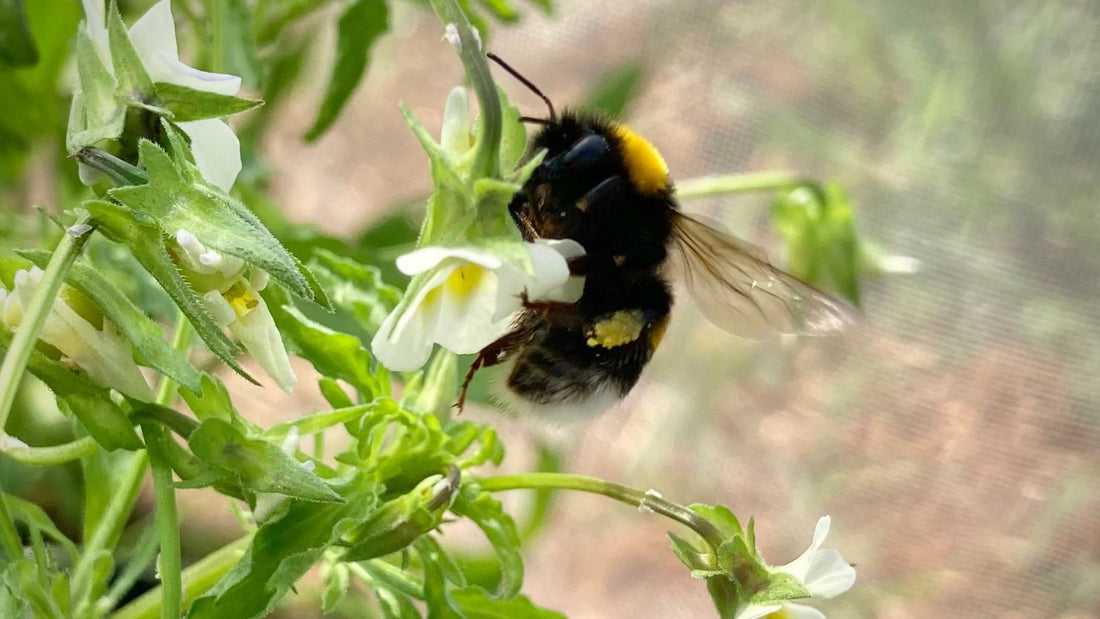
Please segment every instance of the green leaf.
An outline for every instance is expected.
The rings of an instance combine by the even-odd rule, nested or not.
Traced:
[[[582,108],[601,111],[615,118],[623,117],[627,108],[637,95],[641,88],[644,75],[644,67],[639,63],[632,63],[618,68],[602,77],[598,82],[599,86],[585,98]]]
[[[480,4],[484,6],[498,19],[505,22],[512,22],[517,20],[519,15],[514,6],[506,0],[480,0]]]
[[[38,63],[39,57],[38,51],[28,25],[23,5],[23,0],[0,0],[0,63],[9,68],[30,67]]]
[[[313,504],[297,502],[291,504],[281,517],[265,522],[259,529],[244,556],[215,586],[208,594],[195,601],[188,616],[197,619],[217,619],[227,617],[242,619],[261,616],[269,611],[307,570],[319,560],[325,551],[371,514],[377,502],[377,495],[380,489],[372,480],[369,472],[362,471],[337,490],[346,503]]]
[[[199,335],[213,353],[230,367],[254,384],[258,384],[234,359],[242,350],[225,335],[218,324],[211,318],[202,301],[183,278],[178,269],[169,256],[164,241],[164,234],[156,221],[146,214],[112,202],[92,200],[83,205],[98,224],[98,228],[107,238],[127,246],[148,273],[154,277],[188,319]]]
[[[367,66],[370,49],[377,38],[388,29],[388,10],[384,0],[353,0],[342,13],[338,22],[336,60],[317,118],[305,137],[307,141],[315,140],[333,123],[363,76]]]
[[[255,11],[254,28],[256,42],[261,45],[270,44],[282,32],[285,27],[297,21],[305,15],[324,6],[324,4],[313,0],[258,0]]]
[[[82,260],[72,265],[66,279],[66,283],[92,299],[115,327],[140,353],[142,365],[147,365],[170,377],[189,389],[197,392],[200,388],[200,374],[188,361],[186,357],[167,342],[160,327],[138,308],[115,286],[104,277],[101,272]],[[29,259],[41,268],[46,268],[51,253],[43,251],[20,251],[19,254]]]
[[[141,103],[152,103],[156,93],[153,82],[133,45],[115,2],[110,2],[107,12],[107,26],[110,50],[115,76],[117,80],[117,92],[124,99]]]
[[[428,611],[427,619],[466,619],[448,595],[445,579],[440,564],[442,560],[442,550],[438,544],[430,544],[425,537],[425,543],[419,543],[416,548],[420,556],[423,567],[424,578],[423,591]]]
[[[536,606],[525,595],[520,595],[508,600],[501,600],[493,597],[482,588],[475,585],[450,591],[450,597],[467,619],[509,619],[521,617],[527,619],[565,619],[565,615],[555,611]]]
[[[57,542],[69,554],[70,560],[75,562],[79,554],[75,544],[61,532],[41,507],[23,499],[7,493],[0,492],[11,518],[16,522],[21,522],[30,529],[36,530]]]
[[[54,393],[81,422],[96,441],[107,451],[121,448],[133,450],[142,448],[143,444],[126,415],[111,398],[109,390],[94,384],[88,379],[73,372],[59,362],[49,358],[38,349],[31,351],[26,369],[47,384]],[[0,328],[0,348],[6,350],[10,347],[11,333]]]
[[[263,101],[243,98],[199,90],[176,84],[158,81],[155,85],[160,105],[171,112],[173,122],[180,122],[222,117],[242,112],[263,105]]]
[[[250,439],[230,424],[220,419],[206,419],[191,435],[188,441],[193,453],[205,464],[221,474],[238,479],[242,487],[257,492],[277,493],[307,501],[324,502],[341,502],[341,497],[319,478],[282,450],[279,446],[260,439]]]
[[[352,422],[371,410],[373,404],[363,404],[365,405],[351,406],[312,414],[276,424],[264,433],[265,437],[274,440],[280,440],[286,436],[291,429],[296,429],[300,435],[304,436],[320,432],[335,425]]]
[[[372,265],[362,264],[323,250],[317,250],[311,267],[319,281],[328,292],[334,305],[348,311],[368,334],[373,335],[390,312],[399,303],[401,296],[401,290],[383,282],[378,268]]]
[[[287,342],[288,348],[297,355],[308,360],[322,374],[329,377],[345,380],[369,399],[386,392],[381,382],[371,371],[372,359],[358,338],[344,333],[339,333],[309,319],[296,308],[287,304],[287,300],[280,297],[278,291],[270,286],[262,292],[277,325]]]
[[[488,493],[466,488],[459,495],[451,509],[455,514],[469,518],[481,529],[493,547],[501,566],[501,577],[500,590],[496,596],[509,600],[517,595],[522,585],[524,569],[520,548],[521,542],[514,522],[510,516],[503,511],[501,504]]]
[[[107,193],[125,206],[156,218],[162,230],[171,235],[182,229],[191,233],[203,244],[218,251],[240,258],[252,266],[261,268],[299,297],[325,304],[328,299],[318,298],[305,270],[243,204],[218,189],[196,181],[200,177],[193,164],[182,159],[171,159],[165,151],[152,142],[144,139],[139,144],[140,163],[150,173],[150,182],[144,185],[114,188]],[[164,130],[172,139],[182,139],[170,124],[163,123]]]

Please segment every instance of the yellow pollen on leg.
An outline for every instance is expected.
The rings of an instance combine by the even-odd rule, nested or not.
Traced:
[[[466,264],[454,270],[445,282],[448,292],[458,296],[466,296],[479,284],[485,273],[485,269],[475,264]]]
[[[589,347],[599,346],[608,349],[630,343],[638,339],[644,326],[644,319],[642,313],[636,309],[629,311],[617,311],[610,317],[596,322],[588,332],[586,342]]]
[[[238,319],[242,318],[251,312],[259,303],[259,302],[243,281],[238,281],[222,294],[223,298],[228,302],[233,309]]]
[[[614,132],[620,143],[623,162],[631,182],[638,191],[644,194],[653,194],[666,190],[669,185],[669,172],[666,164],[662,157],[652,143],[626,126],[621,124],[615,126]]]

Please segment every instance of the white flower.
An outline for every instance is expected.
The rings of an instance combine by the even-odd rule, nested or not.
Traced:
[[[238,76],[205,72],[185,65],[179,59],[175,30],[170,0],[162,0],[147,11],[129,30],[129,36],[146,70],[154,82],[167,82],[203,91],[226,95],[236,95],[242,83]],[[225,191],[231,188],[241,168],[240,148],[239,141],[229,126],[219,118],[176,123],[191,139],[192,152],[201,174],[207,181]],[[104,0],[83,0],[86,19],[85,28],[106,66],[113,73],[104,5]]]
[[[525,291],[530,300],[576,301],[580,296],[584,281],[571,276],[565,259],[585,253],[580,245],[571,240],[541,241],[536,243],[516,243],[514,248],[528,253],[532,269],[530,274],[503,256],[504,252],[475,248],[424,247],[399,257],[396,264],[403,273],[414,276],[401,303],[386,318],[372,342],[373,354],[388,368],[399,371],[415,370],[424,364],[436,343],[458,354],[476,353],[506,332],[510,325],[511,315],[522,307],[521,296]]]
[[[837,550],[820,548],[830,528],[830,516],[824,516],[817,521],[812,542],[807,550],[795,560],[785,565],[773,568],[773,571],[787,574],[796,578],[813,597],[827,599],[835,597],[851,588],[854,583],[856,575],[855,571],[844,559]],[[825,619],[825,615],[816,609],[799,603],[783,601],[775,603],[747,605],[738,612],[734,619]]]
[[[134,360],[130,344],[115,332],[115,326],[101,316],[93,316],[97,311],[78,303],[83,311],[78,311],[69,301],[78,298],[75,289],[63,285],[45,320],[39,339],[61,352],[63,362],[79,368],[97,383],[138,399],[152,400],[153,394]],[[15,275],[13,288],[10,292],[0,288],[0,323],[12,331],[22,322],[24,311],[41,282],[44,272],[36,266],[28,270],[20,270]],[[103,325],[98,327],[88,320],[87,315]]]
[[[202,295],[207,309],[216,322],[228,328],[257,362],[285,392],[291,393],[297,378],[292,369],[279,331],[269,310],[259,292],[267,286],[270,277],[267,272],[249,265],[239,258],[222,254],[205,246],[189,232],[181,229],[176,234],[176,244],[180,250],[176,255],[190,282]]]

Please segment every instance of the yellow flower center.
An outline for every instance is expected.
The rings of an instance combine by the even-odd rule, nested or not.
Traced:
[[[485,269],[475,264],[466,264],[454,270],[445,282],[445,286],[450,293],[457,296],[465,296],[469,294],[472,289],[476,288],[485,274]]]
[[[258,301],[244,281],[239,281],[221,294],[233,309],[238,319],[242,318],[250,313],[259,303]]]
[[[773,612],[767,615],[764,619],[790,619],[791,617],[790,613],[784,608]]]

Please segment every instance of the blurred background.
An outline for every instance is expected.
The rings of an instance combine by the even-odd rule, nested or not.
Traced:
[[[866,326],[836,339],[739,340],[706,323],[685,297],[677,306],[670,331],[638,387],[621,405],[581,428],[550,428],[480,407],[465,414],[503,425],[508,470],[529,470],[551,451],[565,470],[659,491],[677,502],[726,503],[741,517],[755,516],[761,552],[771,563],[787,563],[805,548],[820,514],[834,517],[827,546],[839,548],[860,574],[852,592],[819,607],[835,617],[1049,617],[1081,619],[1100,615],[1100,102],[1100,6],[1092,2],[924,2],[659,0],[599,3],[557,0],[549,16],[527,4],[517,24],[493,24],[487,45],[544,90],[560,109],[612,91],[624,97],[623,119],[658,146],[676,178],[785,169],[839,184],[848,192],[862,240],[921,263],[917,273],[866,278],[861,291]],[[331,14],[302,74],[312,76],[264,113],[272,117],[256,147],[266,166],[270,202],[284,210],[290,236],[304,229],[350,239],[396,213],[413,212],[430,189],[427,161],[397,109],[401,100],[435,133],[447,93],[463,72],[434,15],[414,3],[392,3],[391,30],[375,46],[368,75],[333,128],[314,143],[303,142],[320,100],[330,57]],[[706,617],[714,612],[702,582],[692,580],[668,547],[666,522],[601,498],[565,493],[554,498],[528,545],[526,591],[534,601],[576,617]],[[5,172],[4,217],[38,204],[55,211],[70,191],[52,181],[54,147],[29,142],[30,164]],[[709,198],[685,203],[684,210],[708,214],[779,259],[784,248],[769,222],[770,195]],[[193,557],[235,537],[237,529],[225,498],[184,492]],[[241,399],[238,408],[264,425],[324,404],[307,378],[293,398],[252,389],[226,375]],[[542,115],[542,101],[501,72],[497,77],[525,114]],[[5,475],[33,494],[53,472],[19,471],[2,462]],[[315,599],[306,594],[286,616],[306,616]],[[518,513],[531,511],[529,496],[507,497]],[[64,513],[64,500],[43,493],[40,501]]]

